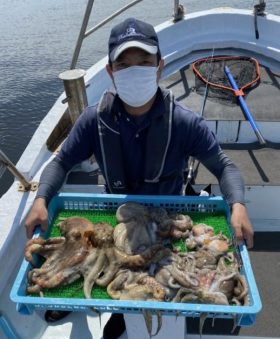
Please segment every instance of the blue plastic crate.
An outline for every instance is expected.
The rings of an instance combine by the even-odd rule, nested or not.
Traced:
[[[239,247],[242,263],[242,273],[245,277],[247,281],[249,289],[249,305],[245,306],[230,306],[207,304],[177,303],[169,302],[133,301],[128,301],[104,299],[94,299],[35,297],[26,295],[27,281],[27,273],[31,268],[30,264],[24,259],[13,286],[10,294],[11,300],[17,303],[17,309],[20,313],[27,314],[31,314],[34,309],[52,309],[78,311],[86,311],[93,308],[102,312],[135,313],[140,313],[145,309],[152,311],[160,311],[166,315],[181,315],[193,317],[198,317],[202,313],[207,313],[216,317],[229,318],[236,317],[238,326],[249,326],[254,324],[256,319],[256,315],[261,309],[262,305],[252,270],[248,253],[245,245]],[[199,197],[177,196],[144,196],[93,194],[74,194],[62,193],[53,198],[49,206],[49,224],[50,226],[58,210],[115,210],[122,204],[129,201],[138,202],[147,206],[155,206],[164,208],[170,211],[193,212],[223,212],[229,221],[229,209],[224,200],[220,197]]]

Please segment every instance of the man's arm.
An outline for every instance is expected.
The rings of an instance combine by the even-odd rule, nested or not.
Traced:
[[[49,163],[43,171],[41,176],[38,190],[36,198],[43,198],[46,202],[46,206],[52,198],[58,191],[61,187],[65,179],[68,172],[71,168],[68,168],[68,166],[63,165],[62,161],[56,157]]]
[[[212,173],[217,177],[223,195],[231,207],[231,223],[234,229],[236,238],[239,243],[245,240],[249,248],[253,246],[253,229],[247,214],[244,198],[244,182],[238,169],[228,157],[222,151],[214,134],[208,127],[205,120],[183,106],[176,102],[176,106],[174,112],[174,117],[176,115],[176,135],[180,135],[183,141],[185,156],[192,156],[197,159]]]
[[[219,151],[208,158],[201,160],[201,161],[206,168],[217,177],[220,187],[222,193],[231,208],[231,223],[234,229],[237,242],[239,244],[245,240],[248,248],[253,248],[253,228],[248,216],[244,196],[244,183],[239,170],[235,165],[225,154],[220,148]]]
[[[236,166],[219,147],[218,152],[213,153],[210,157],[201,160],[202,164],[213,174],[215,175],[219,182],[220,188],[223,195],[226,200],[230,206],[237,202],[245,205],[244,190],[244,182],[239,170]]]
[[[77,164],[89,158],[95,151],[95,141],[94,137],[96,129],[95,126],[96,107],[88,107],[79,118],[72,129],[68,137],[64,143],[60,152],[46,167],[42,173],[37,194],[32,207],[26,219],[25,224],[27,237],[31,239],[34,229],[38,224],[44,232],[47,228],[47,224],[48,218],[47,207],[50,200],[58,191],[62,185],[65,179],[67,174],[75,164]]]
[[[32,236],[35,228],[38,224],[42,231],[46,231],[48,226],[48,216],[47,207],[49,202],[52,198],[55,195],[62,185],[69,169],[62,165],[61,161],[56,157],[46,167],[43,171],[40,180],[38,191],[32,207],[26,219],[25,224],[27,237],[30,239]]]

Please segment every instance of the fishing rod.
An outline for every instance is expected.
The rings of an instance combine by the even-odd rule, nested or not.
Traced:
[[[186,188],[190,182],[191,184],[192,178],[193,180],[194,170],[195,158],[191,156],[189,159],[188,174],[187,173]],[[207,81],[206,84],[206,88],[205,86],[204,96],[201,109],[200,112],[200,116],[204,117],[203,116],[205,107],[208,94],[209,86]],[[213,62],[214,52],[215,50],[213,46],[212,52],[210,66],[208,70],[207,80],[209,80],[211,74],[213,70]]]

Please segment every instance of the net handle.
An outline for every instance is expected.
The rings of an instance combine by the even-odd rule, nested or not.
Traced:
[[[259,129],[247,105],[242,95],[243,94],[238,94],[240,91],[236,82],[230,71],[229,67],[225,65],[224,67],[224,71],[231,85],[237,96],[240,105],[246,117],[249,121],[261,145],[265,145],[267,143],[266,142]]]
[[[250,87],[256,83],[260,80],[260,67],[258,62],[257,59],[251,57],[235,56],[230,56],[228,57],[222,56],[218,57],[211,57],[200,59],[193,63],[192,66],[193,72],[198,76],[200,80],[209,86],[222,89],[231,91],[236,97],[239,97],[240,95],[244,96],[244,90]],[[207,79],[204,78],[197,68],[197,64],[198,65],[204,62],[211,62],[225,60],[242,60],[240,59],[247,60],[252,60],[255,65],[256,74],[256,78],[250,82],[239,88],[238,91],[232,88],[232,87],[221,85],[214,83],[213,83]]]

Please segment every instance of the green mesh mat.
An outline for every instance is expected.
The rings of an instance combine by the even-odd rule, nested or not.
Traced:
[[[117,224],[114,210],[96,210],[92,211],[76,210],[63,210],[58,212],[52,223],[51,228],[50,237],[56,237],[61,236],[60,230],[58,226],[59,222],[66,218],[77,216],[86,218],[94,223],[101,222],[105,222],[111,224],[114,228]],[[213,227],[216,234],[221,232],[227,237],[231,238],[231,234],[224,213],[200,213],[196,212],[194,213],[187,213],[192,219],[194,224],[204,223]],[[51,289],[44,289],[43,293],[45,297],[56,298],[84,298],[83,287],[83,280],[81,277],[80,279],[70,284],[69,284]],[[107,294],[106,288],[95,286],[93,287],[91,295],[93,299],[113,299]],[[184,240],[174,240],[173,244],[179,251],[183,252],[187,251]]]

